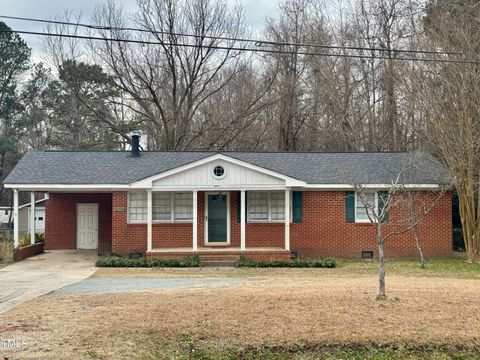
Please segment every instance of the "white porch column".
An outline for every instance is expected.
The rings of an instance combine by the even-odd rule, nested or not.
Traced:
[[[149,188],[149,190],[147,190],[147,251],[152,251],[152,192]]]
[[[198,235],[197,237],[198,231],[198,219],[197,215],[198,203],[198,191],[194,189],[193,193],[193,197],[192,222],[192,238],[193,236],[192,243],[193,241],[192,248],[195,253],[198,249]]]
[[[31,192],[31,196],[30,215],[30,233],[31,243],[32,245],[35,244],[35,192]]]
[[[240,208],[240,245],[241,251],[245,251],[246,249],[246,227],[245,225],[246,221],[245,214],[246,216],[245,205],[245,190],[241,190],[240,202],[241,203],[236,205],[241,207]]]
[[[285,191],[285,243],[285,250],[289,251],[290,249],[290,190],[288,187]]]
[[[13,232],[14,246],[16,249],[19,245],[19,206],[18,189],[14,189],[13,192],[13,218],[14,228]]]

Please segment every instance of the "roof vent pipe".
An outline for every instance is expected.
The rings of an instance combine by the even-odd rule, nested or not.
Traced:
[[[131,135],[131,156],[135,157],[139,157],[140,155],[140,148],[139,150],[140,144],[140,133],[138,132],[136,132]]]

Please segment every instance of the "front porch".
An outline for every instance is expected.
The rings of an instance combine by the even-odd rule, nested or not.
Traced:
[[[274,190],[260,190],[248,191],[248,196],[246,190],[232,191],[201,191],[197,190],[176,192],[146,190],[146,208],[147,245],[146,254],[150,255],[154,253],[158,256],[171,252],[184,254],[226,252],[245,254],[275,252],[290,253],[291,198],[292,194],[291,189]],[[172,197],[171,207],[166,211],[171,214],[168,220],[163,219],[159,209],[166,207],[162,199]],[[177,212],[190,214],[179,220],[175,217]],[[181,200],[181,205],[177,206],[175,202],[177,195]],[[126,224],[137,225],[129,217]],[[128,200],[127,209],[131,208],[131,194]],[[271,205],[276,200],[276,206]]]

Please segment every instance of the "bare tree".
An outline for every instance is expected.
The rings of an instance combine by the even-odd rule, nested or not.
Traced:
[[[312,98],[308,93],[306,82],[308,74],[307,70],[312,57],[299,54],[309,48],[298,44],[306,44],[314,42],[323,43],[326,38],[323,28],[321,13],[312,5],[316,2],[308,0],[286,0],[279,5],[280,15],[276,20],[268,18],[265,33],[266,38],[275,45],[276,49],[290,51],[284,54],[271,54],[266,57],[266,66],[272,71],[276,72],[276,80],[271,91],[278,100],[275,105],[274,117],[271,121],[272,125],[271,132],[276,133],[276,143],[271,145],[282,150],[297,150],[305,148],[305,143],[301,139],[308,132],[307,127],[308,123],[311,118],[312,106]],[[284,45],[286,42],[293,45]]]
[[[213,37],[240,37],[244,31],[243,11],[239,7],[230,8],[221,0],[201,0],[185,1],[163,0],[139,0],[137,12],[129,18],[146,32],[135,33],[126,31],[100,31],[100,35],[105,36],[105,42],[92,44],[92,51],[116,77],[118,87],[131,97],[131,108],[142,121],[149,138],[149,146],[154,149],[183,149],[190,143],[189,135],[200,107],[211,97],[220,92],[235,78],[240,67],[241,53],[232,49],[237,42],[221,40]],[[120,27],[128,22],[128,17],[112,1],[96,11],[95,21],[100,25],[112,27]],[[158,45],[145,44],[141,45],[129,43],[108,41],[112,37],[119,39],[133,39],[159,42]],[[216,46],[222,46],[227,49],[219,50]],[[183,34],[194,34],[193,38]],[[228,72],[221,71],[228,68]]]
[[[404,233],[417,229],[418,225],[423,219],[436,205],[437,201],[430,202],[428,207],[423,208],[422,213],[418,211],[412,212],[410,206],[405,206],[409,199],[409,191],[411,191],[410,177],[416,172],[425,170],[420,169],[423,165],[421,154],[414,154],[412,155],[406,155],[403,162],[397,171],[392,172],[392,180],[388,188],[376,193],[372,193],[371,187],[357,180],[353,174],[344,174],[345,178],[355,191],[357,198],[361,203],[369,220],[375,228],[375,237],[378,251],[379,273],[379,285],[377,298],[382,299],[386,298],[385,281],[385,255],[384,246],[386,241]],[[443,178],[443,173],[435,174],[439,182],[443,183],[448,180]],[[412,205],[419,208],[422,204],[418,200]],[[395,209],[395,217],[389,215],[390,209]],[[378,201],[372,198],[372,194],[378,194]],[[426,206],[426,199],[422,198],[425,202],[422,206]],[[388,169],[388,164],[383,165]]]
[[[458,197],[463,236],[469,261],[477,263],[480,259],[480,172],[480,69],[478,64],[448,63],[437,63],[421,69],[410,75],[416,79],[416,85],[424,114],[425,126],[423,134],[434,150],[443,160],[450,170]],[[459,59],[452,52],[464,54],[465,57],[476,58],[479,50],[480,28],[476,20],[480,14],[479,2],[432,1],[424,21],[428,37],[423,45],[435,47],[451,53],[444,56],[448,59]]]
[[[408,189],[403,189],[401,201],[405,207],[408,214],[407,218],[409,222],[410,231],[415,242],[415,245],[419,254],[420,264],[421,268],[425,268],[425,258],[421,242],[421,238],[418,226],[422,223],[424,219],[437,205],[440,200],[450,188],[450,184],[442,184],[441,188],[434,192],[430,191],[431,192],[427,195],[416,190]]]

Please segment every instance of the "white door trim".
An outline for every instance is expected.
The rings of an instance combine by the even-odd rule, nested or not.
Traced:
[[[230,196],[230,192],[225,192],[227,199],[227,242],[208,242],[208,225],[207,221],[208,217],[208,195],[215,195],[224,192],[205,192],[204,216],[204,245],[211,246],[221,246],[230,245],[230,237],[231,219]]]
[[[76,248],[79,249],[98,249],[98,238],[99,218],[98,203],[77,203],[76,206]],[[88,206],[95,207],[95,215],[96,213],[95,220],[96,224],[94,224],[94,228],[96,232],[96,246],[91,248],[85,248],[79,247],[79,237],[80,239],[79,233],[80,235],[79,226],[79,207],[81,207],[82,206]]]

